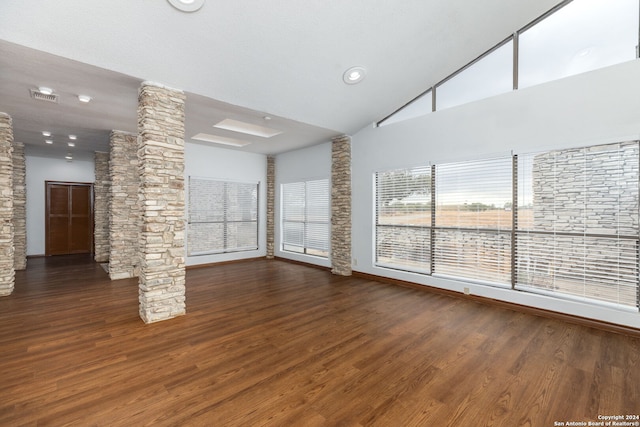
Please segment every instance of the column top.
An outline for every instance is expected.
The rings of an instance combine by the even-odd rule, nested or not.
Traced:
[[[151,86],[160,88],[168,90],[175,91],[180,93],[184,93],[183,90],[171,87],[157,82],[149,81],[143,81],[140,86],[141,88],[145,86]]]

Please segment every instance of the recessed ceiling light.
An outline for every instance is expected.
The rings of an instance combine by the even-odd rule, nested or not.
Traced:
[[[74,140],[78,139],[77,138],[77,136],[75,135],[69,135],[69,139]]]
[[[49,139],[48,139],[44,141],[46,142],[44,143],[49,144],[53,144],[53,141]]]
[[[92,97],[88,95],[78,95],[78,99],[80,102],[87,103],[91,101],[92,99]]]
[[[355,66],[346,70],[343,75],[343,80],[346,84],[350,84],[350,85],[359,83],[365,78],[366,72],[365,68],[361,66]]]
[[[218,128],[251,135],[265,138],[269,138],[282,133],[282,131],[263,126],[253,124],[231,119],[225,119],[212,126]]]
[[[72,153],[68,153],[65,157],[65,159],[68,159],[66,160],[71,161],[73,158],[71,154]]]
[[[181,11],[186,12],[194,12],[200,9],[204,4],[205,0],[168,0],[169,3],[175,8]]]
[[[47,131],[43,131],[42,134],[43,136],[47,137],[51,136],[51,132]]]
[[[250,142],[240,140],[232,138],[224,137],[220,136],[201,133],[197,134],[190,138],[196,140],[207,142],[232,146],[239,147],[245,146],[250,144]]]
[[[48,87],[46,87],[42,86],[38,88],[38,90],[39,92],[45,95],[52,95],[53,93],[53,89]]]
[[[68,142],[68,146],[71,147],[75,147],[75,143],[73,142]]]

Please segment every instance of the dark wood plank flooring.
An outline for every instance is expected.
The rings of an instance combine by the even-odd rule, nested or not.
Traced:
[[[553,426],[566,421],[598,421],[598,415],[635,415],[640,413],[640,339],[486,305],[473,301],[356,278],[337,277],[324,270],[276,260],[254,260],[187,271],[187,316],[145,326],[138,316],[137,279],[110,282],[102,268],[84,255],[30,259],[27,271],[17,273],[15,294],[0,299],[0,426],[162,426],[167,425],[192,426]]]

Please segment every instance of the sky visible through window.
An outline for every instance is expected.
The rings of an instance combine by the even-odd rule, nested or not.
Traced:
[[[518,88],[524,88],[636,59],[639,35],[640,9],[639,0],[574,0],[554,13],[519,34],[518,47]],[[510,40],[436,87],[436,111],[511,91],[513,87],[513,41]],[[432,111],[432,91],[430,90],[380,123],[386,125],[424,115]]]

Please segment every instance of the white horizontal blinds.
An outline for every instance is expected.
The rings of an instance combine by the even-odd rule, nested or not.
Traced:
[[[329,245],[329,186],[328,179],[287,183],[282,185],[282,246],[283,250],[319,256],[328,257]]]
[[[637,306],[638,284],[638,205],[639,153],[637,141],[555,151],[519,156],[519,205],[517,239],[517,265],[516,288],[561,294],[633,307]]]
[[[258,198],[258,184],[226,182],[225,185],[226,192],[225,203],[225,250],[246,250],[257,249],[258,245],[258,224],[257,220]]]
[[[512,185],[512,157],[502,157],[493,159],[436,165],[435,182],[436,204],[434,255],[434,273],[464,278],[475,279],[509,285],[511,278]]]
[[[405,270],[430,273],[431,219],[431,166],[409,169],[403,169],[376,173],[376,265]]]
[[[220,181],[190,177],[189,182],[188,237],[187,247],[189,256],[196,255],[224,252],[224,182]]]
[[[188,255],[198,255],[257,249],[258,229],[257,213],[258,203],[258,184],[229,182],[203,178],[189,177]]]
[[[330,209],[329,202],[329,183],[327,179],[306,181],[306,217],[305,240],[305,246],[308,254],[327,257],[329,250],[329,213]]]
[[[283,199],[282,208],[283,242],[283,250],[298,252],[304,253],[304,232],[306,216],[305,215],[305,182],[295,182],[282,185],[282,195]]]

